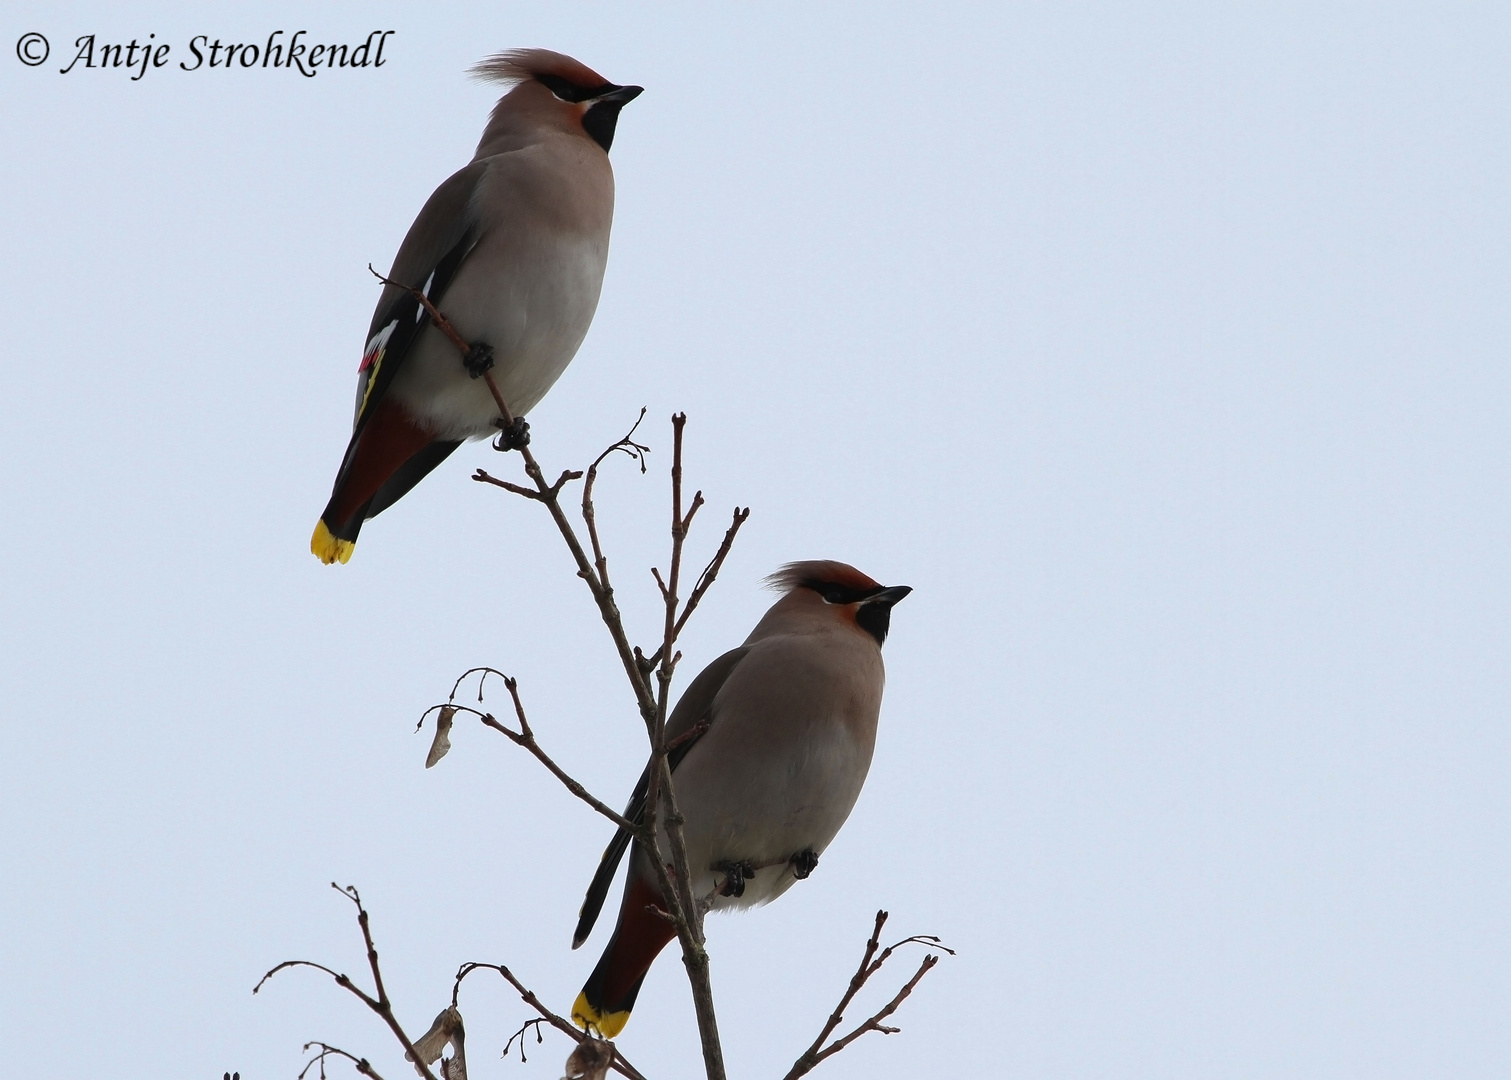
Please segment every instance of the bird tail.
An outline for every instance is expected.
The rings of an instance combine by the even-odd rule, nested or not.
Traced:
[[[603,1012],[593,1006],[589,1000],[590,987],[585,987],[579,994],[573,1006],[572,1019],[582,1030],[595,1032],[603,1038],[611,1039],[617,1036],[626,1025],[644,978],[643,974],[635,983],[622,1007],[613,1011]]]
[[[354,550],[355,540],[342,539],[334,535],[323,518],[317,522],[311,541],[311,552],[324,563],[328,565],[338,562],[344,564],[349,560]]]
[[[385,399],[376,405],[370,418],[353,434],[327,504],[311,540],[311,552],[326,564],[349,561],[362,523],[396,501],[461,443],[453,441],[437,441],[432,432],[396,403]]]
[[[607,1039],[615,1037],[626,1025],[646,975],[654,959],[675,934],[671,925],[657,910],[663,905],[657,889],[632,872],[627,883],[618,923],[613,936],[573,1005],[572,1020],[585,1030],[594,1030]]]

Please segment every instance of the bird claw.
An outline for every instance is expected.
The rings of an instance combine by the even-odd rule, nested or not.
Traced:
[[[819,855],[810,847],[790,857],[789,864],[796,879],[803,880],[807,878],[818,865]]]
[[[522,449],[530,444],[530,434],[529,425],[523,417],[515,417],[511,423],[506,424],[501,418],[495,421],[496,426],[500,429],[500,434],[494,444],[494,448],[503,452]]]
[[[724,882],[718,887],[718,895],[737,898],[743,896],[747,879],[753,877],[756,871],[748,861],[719,863],[716,868],[725,875]]]
[[[477,379],[494,367],[494,350],[492,346],[483,342],[476,342],[471,345],[467,354],[461,361],[472,379]]]

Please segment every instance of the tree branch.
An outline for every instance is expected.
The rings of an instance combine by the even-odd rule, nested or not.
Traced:
[[[673,415],[674,452],[672,470],[672,550],[667,579],[661,583],[665,610],[661,645],[651,660],[629,642],[607,575],[607,558],[599,538],[591,492],[599,464],[617,448],[643,461],[643,449],[632,438],[634,429],[592,463],[584,493],[583,511],[593,552],[591,560],[559,502],[562,484],[580,474],[564,473],[556,485],[549,485],[528,447],[519,449],[534,490],[522,488],[477,469],[474,479],[521,494],[545,505],[578,567],[578,575],[587,584],[618,652],[651,744],[649,780],[643,827],[630,829],[649,854],[689,972],[709,1080],[724,1080],[725,1074],[714,1011],[701,916],[695,896],[682,833],[683,819],[676,802],[666,757],[665,733],[671,681],[680,656],[672,649],[693,608],[712,583],[749,509],[737,510],[720,549],[699,578],[686,610],[680,609],[678,596],[684,540],[704,497],[698,491],[684,513],[682,493],[682,446],[686,415]],[[570,779],[538,750],[516,700],[522,730],[516,734],[485,715],[484,723],[494,726],[542,760],[566,784]],[[623,828],[626,822],[572,781],[568,789]],[[659,822],[664,822],[669,852],[661,852]],[[656,672],[656,687],[653,692],[649,675]]]
[[[685,516],[682,511],[682,453],[686,414],[678,413],[672,417],[674,442],[671,475],[671,554],[665,583],[657,575],[664,601],[663,637],[657,669],[657,702],[646,803],[648,828],[658,879],[683,951],[683,961],[689,977],[708,1080],[726,1080],[714,1003],[702,913],[694,895],[683,830],[684,819],[677,805],[667,753],[666,736],[670,686],[679,655],[672,652],[678,633],[678,595],[683,547],[692,518],[703,502],[701,491],[696,494]],[[668,874],[656,840],[655,808],[665,808],[664,824],[672,861],[672,874]]]
[[[359,1074],[370,1077],[374,1080],[383,1080],[366,1059],[357,1057],[344,1050],[317,1041],[306,1043],[302,1050],[307,1053],[315,1046],[321,1047],[319,1053],[307,1063],[298,1075],[297,1080],[304,1080],[310,1069],[318,1064],[320,1080],[325,1080],[324,1060],[329,1056],[337,1055],[350,1060]]]
[[[606,589],[560,505],[559,499],[560,487],[546,484],[540,467],[526,446],[520,451],[525,460],[527,475],[536,483],[535,491],[531,492],[496,478],[479,467],[472,479],[526,494],[545,505],[577,565],[579,575],[587,585],[609,632],[635,695],[642,719],[648,726],[654,722],[655,702],[648,685],[639,674],[634,649],[627,639],[621,617],[610,590]]]
[[[743,523],[748,519],[750,511],[748,507],[742,509],[737,507],[733,512],[731,523],[717,552],[701,574],[684,608],[675,625],[675,636],[679,636],[691,615],[715,579],[732,547],[735,537]],[[659,647],[652,656],[641,661],[643,669],[648,672],[654,668],[661,658],[663,648]]]
[[[368,915],[355,886],[340,887],[333,882],[331,886],[356,905],[368,957],[378,991],[377,996],[368,994],[355,985],[350,978],[318,963],[300,960],[282,962],[266,973],[253,990],[254,995],[279,971],[295,967],[310,967],[331,976],[337,984],[359,998],[371,1010],[384,1020],[405,1050],[407,1058],[425,1080],[438,1080],[413,1042],[398,1024],[383,986],[377,951],[371,934]],[[472,971],[482,969],[497,971],[520,993],[522,1000],[539,1014],[542,1022],[549,1023],[577,1043],[593,1038],[544,1006],[536,996],[504,965],[468,962],[460,967],[454,980],[450,1010],[456,1029],[454,1044],[460,1064],[460,1014],[457,1010],[461,983]],[[305,1044],[305,1051],[317,1045],[321,1049],[299,1075],[301,1080],[316,1063],[324,1077],[324,1058],[335,1055],[351,1060],[360,1074],[383,1080],[367,1061],[339,1048],[320,1042]],[[621,1054],[613,1043],[602,1043],[613,1052],[612,1067],[630,1080],[645,1080],[644,1076]]]
[[[467,706],[449,703],[432,706],[423,713],[417,726],[417,731],[431,713],[441,711],[443,720],[450,713],[463,712],[477,717],[483,725],[499,732],[532,754],[573,794],[617,826],[633,832],[637,830],[637,826],[590,793],[583,785],[568,774],[543,750],[533,736],[533,731],[524,721],[522,734],[507,728],[490,713]],[[517,695],[517,683],[511,678],[505,676],[519,719],[524,720],[522,708]]]
[[[462,981],[475,970],[495,970],[519,992],[522,1000],[540,1015],[540,1022],[548,1023],[578,1043],[593,1038],[576,1027],[573,1023],[550,1010],[504,965],[474,962],[467,962],[460,967],[455,978],[452,1001],[455,1006]],[[613,1049],[614,1061],[611,1067],[632,1080],[645,1080],[643,1074],[633,1067],[613,1043],[605,1040],[605,1044]]]
[[[548,1022],[545,1017],[536,1017],[525,1021],[517,1031],[507,1040],[502,1057],[508,1057],[516,1038],[519,1042],[521,1063],[527,1063],[527,1057],[525,1053],[525,1033],[533,1029],[536,1036],[538,1045],[543,1044],[543,1036],[539,1028]]]
[[[366,993],[356,986],[348,976],[339,974],[321,964],[299,960],[282,962],[266,973],[253,990],[254,995],[275,974],[284,969],[301,966],[314,968],[332,976],[338,985],[352,993],[385,1022],[413,1061],[417,1070],[427,1080],[438,1080],[415,1051],[413,1043],[397,1021],[383,985],[378,956],[370,930],[368,914],[363,906],[357,891],[352,885],[343,888],[332,882],[331,887],[352,901],[357,908],[359,926],[362,932],[377,992],[376,998]],[[352,1056],[341,1051],[344,1056]]]
[[[494,477],[481,468],[477,470],[472,479],[492,484],[545,504],[577,563],[579,575],[587,582],[634,685],[634,657],[605,578],[600,578],[587,557],[559,503],[559,493],[566,482],[581,478],[581,472],[565,471],[554,485],[546,483],[541,468],[527,445],[517,447],[525,465],[526,474],[535,483],[535,491]],[[369,265],[369,270],[385,284],[406,290],[423,306],[436,326],[455,346],[463,358],[470,356],[472,348],[421,289],[395,281],[380,274]],[[513,427],[515,417],[504,398],[491,371],[481,373],[499,411],[501,428]],[[631,432],[594,461],[594,469],[608,453],[620,448],[633,455],[646,450],[631,441]],[[655,707],[647,685],[644,694],[635,686],[643,719],[649,725]],[[589,528],[594,538],[595,553],[601,557],[596,540],[596,525],[590,521]]]
[[[534,490],[499,479],[479,468],[473,477],[544,504],[562,536],[614,642],[651,742],[645,828],[637,831],[637,840],[649,850],[678,935],[691,981],[709,1080],[724,1080],[725,1073],[718,1036],[700,914],[694,898],[682,830],[666,758],[665,735],[669,690],[678,657],[672,648],[690,610],[679,614],[677,597],[683,542],[704,497],[698,491],[685,515],[682,509],[682,438],[687,416],[680,413],[673,415],[674,455],[672,474],[672,552],[668,582],[662,589],[666,604],[662,645],[655,660],[647,663],[641,651],[630,644],[607,576],[607,560],[599,540],[591,491],[598,464],[617,448],[643,460],[644,449],[631,440],[635,428],[594,462],[584,491],[583,512],[593,550],[591,561],[559,502],[562,486],[583,474],[564,471],[555,484],[548,484],[528,444],[517,447]],[[619,824],[624,821],[553,764],[536,745],[515,696],[522,731],[516,734],[485,715],[483,721],[532,751],[573,793]],[[373,273],[386,283],[410,291],[466,359],[473,350],[421,291]],[[508,431],[515,420],[490,371],[482,373],[499,410],[501,427]],[[656,821],[662,802],[674,877],[669,876],[659,843]],[[726,550],[722,549],[703,576],[709,584]],[[730,542],[744,517],[737,511],[726,542]],[[653,692],[647,675],[655,669],[658,687]],[[494,448],[506,449],[501,439]]]
[[[638,418],[623,438],[603,451],[588,468],[584,484],[581,513],[587,528],[594,556],[594,565],[605,592],[611,596],[613,591],[608,574],[607,559],[602,548],[596,524],[596,509],[592,499],[593,488],[597,478],[599,464],[616,452],[622,452],[639,463],[642,475],[646,470],[645,454],[649,452],[649,447],[633,441],[633,435],[646,415],[646,408],[642,407]]]
[[[938,938],[930,935],[917,935],[906,938],[887,948],[872,962],[880,946],[879,935],[889,915],[884,910],[877,913],[872,934],[868,940],[860,963],[844,994],[819,1035],[794,1064],[782,1080],[797,1080],[830,1056],[838,1053],[865,1033],[875,1031],[885,1034],[895,1033],[900,1029],[884,1025],[880,1022],[893,1014],[921,980],[938,962],[938,956],[931,954],[926,956],[913,976],[884,1007],[846,1035],[825,1046],[825,1041],[843,1021],[844,1012],[864,985],[882,966],[897,948],[905,944],[920,943],[954,955],[954,951],[942,945]]]

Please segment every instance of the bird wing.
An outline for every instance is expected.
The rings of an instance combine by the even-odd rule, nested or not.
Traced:
[[[666,740],[669,745],[689,733],[702,721],[712,722],[715,697],[729,676],[750,650],[751,646],[745,645],[723,654],[707,666],[691,683],[678,702],[667,722]],[[628,831],[620,827],[604,852],[581,907],[572,945],[576,949],[585,941],[594,926],[620,862],[632,839]],[[641,775],[624,812],[624,817],[637,825],[643,823],[649,779],[649,762]],[[673,772],[702,734],[692,734],[668,752],[668,764]]]
[[[427,201],[410,228],[395,257],[389,278],[406,286],[421,288],[436,305],[482,234],[473,205],[474,193],[489,164],[484,161],[471,163],[444,181]],[[429,314],[407,288],[385,284],[374,313],[360,369],[353,434],[358,433],[383,397],[414,343],[429,322]]]

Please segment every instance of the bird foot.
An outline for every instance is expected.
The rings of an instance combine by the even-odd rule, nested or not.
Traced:
[[[472,379],[477,379],[494,367],[494,350],[492,346],[484,342],[476,342],[471,345],[468,353],[461,361]]]
[[[500,429],[500,433],[494,444],[494,448],[502,452],[522,449],[530,444],[530,434],[529,425],[523,417],[515,417],[511,423],[506,424],[501,418],[495,421],[495,425]]]
[[[807,878],[818,865],[819,855],[810,847],[790,857],[789,864],[796,879],[803,880]]]
[[[748,861],[722,862],[715,867],[726,876],[718,889],[718,894],[727,897],[741,897],[744,893],[747,879],[753,877],[756,871]]]

